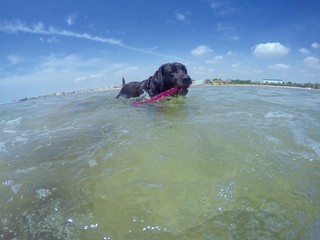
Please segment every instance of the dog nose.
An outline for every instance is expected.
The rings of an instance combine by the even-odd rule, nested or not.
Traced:
[[[192,83],[192,81],[190,77],[187,77],[182,80],[183,84],[187,85],[191,85]]]

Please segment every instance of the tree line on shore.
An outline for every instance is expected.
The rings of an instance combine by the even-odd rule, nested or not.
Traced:
[[[259,85],[276,86],[295,87],[316,89],[320,89],[320,84],[318,83],[309,83],[311,82],[305,83],[294,83],[290,81],[289,82],[273,83],[267,82],[269,83],[258,82],[254,82],[250,80],[238,80],[240,79],[234,80],[231,79],[225,80],[215,78],[213,79],[207,79],[202,82],[206,85],[242,85],[240,84],[247,85]]]

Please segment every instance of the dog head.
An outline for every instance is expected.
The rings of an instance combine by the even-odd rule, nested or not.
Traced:
[[[153,81],[151,83],[151,89],[152,93],[165,91],[173,87],[178,87],[179,89],[178,95],[185,95],[188,93],[188,89],[192,83],[192,81],[190,77],[187,73],[187,69],[186,68],[183,64],[179,63],[166,63],[168,64],[163,64],[154,75],[153,77]]]

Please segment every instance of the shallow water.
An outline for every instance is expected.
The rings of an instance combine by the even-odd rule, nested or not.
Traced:
[[[135,107],[130,106],[130,101],[115,99],[117,92],[111,91],[45,98],[10,104],[0,105],[0,239],[320,239],[320,92],[311,90],[255,87],[230,87],[191,87],[187,97],[163,102]]]

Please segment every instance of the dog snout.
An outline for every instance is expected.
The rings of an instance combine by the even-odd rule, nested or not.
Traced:
[[[188,75],[186,78],[185,76],[182,80],[182,84],[186,87],[189,87],[192,83],[192,81],[190,77]]]

